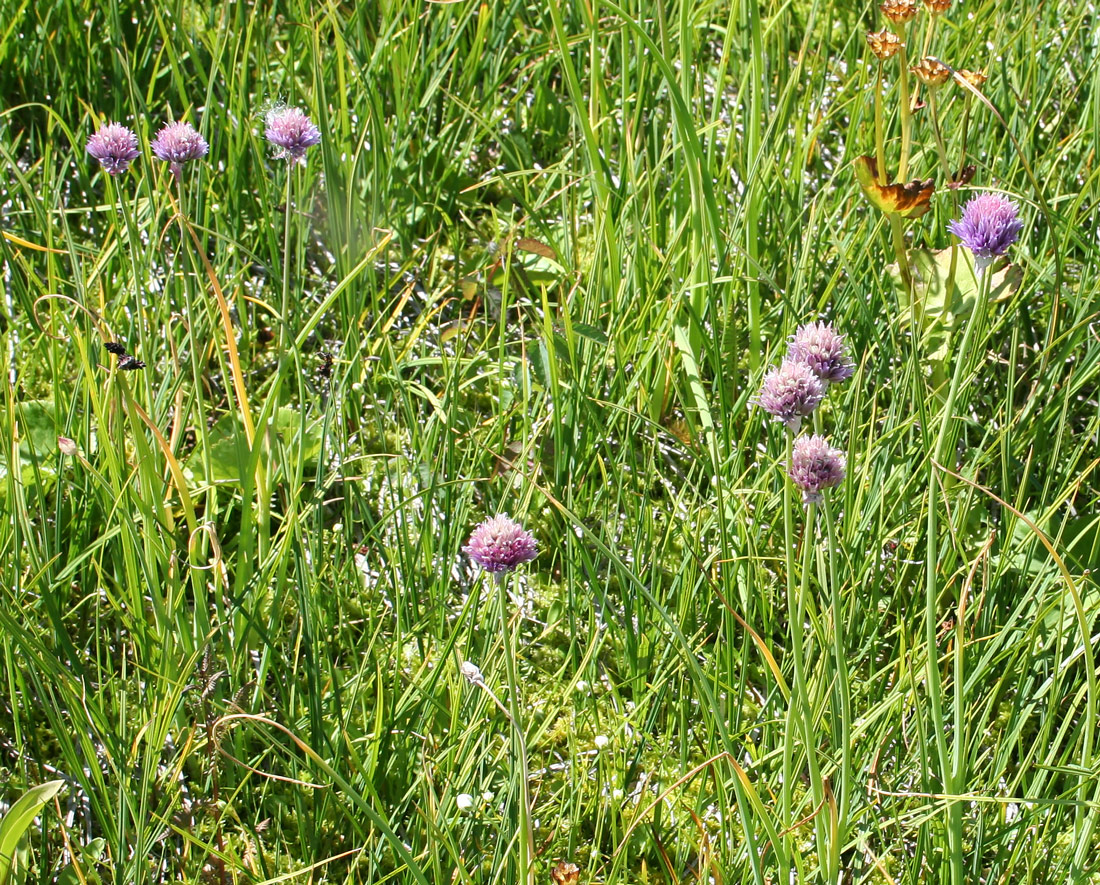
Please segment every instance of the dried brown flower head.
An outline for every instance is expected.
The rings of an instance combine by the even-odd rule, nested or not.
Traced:
[[[578,885],[580,872],[579,868],[576,864],[563,862],[559,862],[551,871],[551,875],[554,885]]]
[[[877,32],[871,31],[867,33],[866,38],[871,50],[880,61],[888,59],[898,52],[904,45],[903,41],[893,32],[887,29]]]
[[[932,56],[926,56],[916,65],[910,68],[911,72],[927,86],[932,87],[943,85],[951,76],[951,69],[942,62]]]
[[[980,89],[988,80],[988,75],[983,72],[978,72],[966,70],[958,70],[955,76],[960,77],[976,89]]]
[[[883,0],[880,9],[884,16],[895,24],[902,24],[910,21],[917,16],[918,12],[917,0]]]
[[[951,179],[947,186],[951,189],[957,189],[969,183],[973,178],[977,167],[973,164],[968,164],[952,174]]]
[[[935,15],[943,14],[948,11],[951,5],[951,0],[923,0],[925,8],[930,14]]]

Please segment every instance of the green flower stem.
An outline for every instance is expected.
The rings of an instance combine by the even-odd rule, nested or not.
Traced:
[[[290,308],[289,292],[290,288],[290,272],[292,245],[292,206],[293,182],[296,164],[290,161],[287,166],[284,220],[283,261],[281,287],[279,348],[281,357],[287,353],[288,345],[292,338],[289,312]]]
[[[950,181],[952,174],[951,165],[948,157],[947,150],[943,137],[938,114],[938,107],[935,88],[928,89],[927,106],[937,148],[938,156],[945,181]]]
[[[907,180],[912,137],[911,97],[909,83],[909,69],[906,50],[904,43],[898,52],[899,66],[899,110],[901,129],[901,148],[898,167],[897,181],[903,183]],[[904,32],[899,27],[898,36],[904,41]]]
[[[911,308],[913,312],[914,327],[920,329],[923,317],[923,310],[917,299],[913,275],[908,259],[904,236],[904,230],[901,216],[896,213],[889,213],[888,217],[891,230],[891,239],[900,274],[904,285],[908,302],[906,306]]]
[[[512,729],[514,753],[519,762],[520,795],[518,805],[518,861],[519,873],[515,880],[529,885],[536,885],[532,861],[534,853],[533,836],[530,823],[531,811],[529,788],[529,769],[520,700],[520,686],[516,670],[516,645],[508,617],[509,606],[504,573],[494,578],[497,589],[501,631],[509,695],[508,708]]]
[[[834,520],[828,494],[823,504],[827,538],[827,569],[824,585],[828,586],[833,626],[833,641],[837,683],[836,692],[839,699],[839,709],[834,711],[834,718],[837,722],[839,737],[841,755],[839,776],[837,828],[834,850],[838,851],[846,843],[851,801],[851,705],[845,634],[845,622],[838,589],[837,546]]]
[[[929,89],[927,103],[942,173],[945,182],[950,182],[952,178],[952,169],[939,120],[938,105],[936,98],[936,89]],[[951,263],[948,271],[947,293],[953,292],[957,268],[958,253],[957,246],[953,243]],[[955,191],[949,192],[953,215],[956,207]]]
[[[885,186],[888,182],[888,176],[886,164],[883,99],[883,62],[879,59],[877,79],[874,95],[874,131],[875,147],[877,163],[878,181],[880,185]]]
[[[991,285],[992,273],[987,268],[982,275],[980,293],[968,320],[961,346],[956,355],[955,365],[929,469],[926,541],[926,587],[925,608],[926,676],[931,717],[944,792],[950,794],[959,794],[965,777],[962,732],[965,728],[965,712],[962,695],[962,672],[955,672],[954,735],[952,747],[948,748],[944,729],[935,726],[942,721],[942,689],[940,678],[937,638],[939,585],[938,580],[938,535],[939,479],[936,464],[942,464],[946,453],[954,447],[953,423],[956,400],[964,378],[970,371],[972,343],[979,337]],[[950,857],[952,885],[964,885],[962,817],[963,806],[957,801],[950,801],[948,807],[948,845]],[[961,667],[961,658],[956,658],[957,665]]]
[[[817,506],[812,504],[808,508],[803,543],[803,560],[800,579],[797,585],[795,579],[797,553],[794,540],[792,484],[784,478],[783,501],[788,604],[791,633],[791,647],[794,675],[795,691],[791,701],[798,709],[797,715],[807,759],[813,803],[815,840],[820,866],[824,870],[829,856],[827,828],[817,816],[824,814],[824,792],[817,757],[816,743],[814,739],[813,712],[805,677],[802,633],[804,618],[804,602],[807,595],[812,552],[811,534]],[[793,433],[787,432],[786,437],[786,458],[789,465],[793,452]],[[791,741],[794,737],[788,732],[786,741]]]
[[[922,56],[926,56],[930,53],[936,22],[938,17],[934,15],[929,15],[923,45]]]

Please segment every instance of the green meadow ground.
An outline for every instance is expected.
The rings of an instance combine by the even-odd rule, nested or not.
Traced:
[[[986,70],[988,109],[949,82],[935,103],[948,155],[977,166],[967,189],[947,189],[928,106],[916,113],[910,176],[937,179],[931,212],[902,226],[913,250],[950,247],[947,225],[970,194],[996,188],[1018,201],[1026,227],[1010,254],[1020,281],[915,323],[887,266],[896,260],[889,222],[861,194],[852,161],[874,151],[875,62],[863,35],[884,24],[875,4],[834,0],[551,0],[234,3],[0,0],[0,214],[6,392],[0,411],[0,802],[50,780],[64,783],[18,845],[13,882],[549,883],[557,862],[576,863],[582,883],[1055,883],[1100,881],[1100,694],[1097,676],[1100,321],[1097,128],[1100,122],[1100,32],[1093,3],[966,1],[936,21],[929,51],[953,66]],[[814,421],[848,457],[848,475],[811,523],[784,477],[784,432],[749,402],[797,324],[826,317],[848,338],[857,371],[829,394]],[[541,554],[508,582],[503,632],[497,592],[461,551],[476,523],[507,511],[536,535]],[[263,140],[264,113],[281,101],[307,110],[324,135],[304,166],[288,168]],[[88,136],[108,118],[135,128],[144,152],[128,173],[110,180],[83,150]],[[208,158],[186,164],[179,188],[147,143],[167,119],[191,120],[211,144]],[[900,130],[897,61],[886,63],[885,152],[895,168]],[[514,637],[527,771],[510,728],[505,650]],[[528,778],[533,873],[520,869],[522,778]],[[121,373],[101,344],[120,340],[148,366]],[[924,12],[908,33],[914,56],[927,38]],[[462,678],[464,660],[482,668],[484,687]]]

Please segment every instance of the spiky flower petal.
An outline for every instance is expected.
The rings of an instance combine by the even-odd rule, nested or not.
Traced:
[[[285,159],[305,165],[305,152],[309,147],[319,144],[321,140],[321,133],[304,112],[297,108],[275,107],[267,113],[265,137],[276,149],[276,158]]]
[[[87,152],[100,163],[104,170],[113,176],[121,174],[127,170],[131,162],[140,155],[137,137],[132,130],[116,122],[110,122],[99,128],[87,141],[86,148]]]
[[[532,535],[504,513],[486,520],[476,527],[463,551],[481,568],[491,573],[502,573],[511,571],[521,564],[533,560],[537,555],[537,545]]]
[[[820,502],[822,498],[822,490],[836,486],[844,479],[846,471],[846,459],[840,451],[830,446],[824,436],[816,435],[802,436],[795,440],[792,449],[791,461],[788,467],[788,474],[792,481],[803,493],[803,502],[807,504]]]
[[[794,361],[800,361],[808,365],[823,384],[840,383],[851,377],[855,368],[850,359],[844,337],[837,333],[831,324],[823,322],[805,324],[799,327],[790,340],[787,358]]]
[[[182,176],[182,163],[204,157],[208,152],[208,144],[190,123],[183,121],[178,121],[164,125],[151,143],[152,152],[161,160],[168,163],[170,169],[177,180]]]
[[[794,434],[801,425],[801,419],[811,414],[824,397],[825,389],[820,379],[805,362],[788,358],[783,361],[779,367],[772,367],[765,376],[759,393],[753,402],[787,427]]]
[[[868,31],[865,37],[872,51],[879,60],[885,61],[897,53],[905,45],[899,36],[889,29],[884,29],[880,31]]]
[[[997,257],[1003,255],[1016,240],[1023,227],[1023,222],[1018,218],[1018,205],[1000,193],[983,193],[972,198],[964,207],[962,218],[949,223],[948,229],[962,241],[962,245],[973,253],[976,269],[981,270],[988,266]]]
[[[951,5],[952,0],[922,0],[927,11],[933,15],[939,15],[948,11]]]

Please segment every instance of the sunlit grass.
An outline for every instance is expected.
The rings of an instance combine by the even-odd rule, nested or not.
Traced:
[[[3,313],[0,332],[10,377],[0,415],[0,654],[0,800],[10,804],[35,784],[64,780],[18,859],[28,881],[518,883],[522,766],[513,749],[507,685],[521,684],[536,883],[560,861],[577,863],[583,883],[822,882],[833,867],[843,883],[1100,882],[1094,662],[1100,534],[1095,131],[1100,98],[1093,11],[1064,4],[968,3],[939,19],[929,51],[953,65],[988,72],[982,92],[1005,121],[971,101],[966,149],[975,188],[1000,190],[1020,203],[1026,228],[1011,253],[1021,284],[997,289],[963,349],[966,315],[924,322],[895,286],[892,228],[859,190],[852,161],[876,153],[873,96],[878,67],[863,34],[883,24],[875,8],[824,2],[580,3],[145,4],[0,2]],[[786,483],[784,431],[749,402],[797,325],[824,316],[847,337],[856,367],[810,421],[847,455],[848,475],[811,522]],[[512,636],[502,635],[499,595],[461,552],[474,525],[504,511],[532,532],[541,552],[506,585]],[[931,212],[904,225],[908,253],[943,250],[968,189],[946,189],[927,110],[916,112],[908,177],[937,178]],[[300,167],[278,158],[264,139],[265,113],[281,104],[306,110],[323,135]],[[83,150],[88,136],[107,119],[133,127],[144,152],[128,173],[109,179]],[[179,184],[147,147],[165,121],[194,122],[211,152],[185,164]],[[965,93],[947,84],[935,104],[948,155],[960,155]],[[884,150],[896,170],[900,136],[896,77],[885,64]],[[102,342],[121,341],[147,368],[119,372]],[[924,18],[911,30],[911,56],[923,55]],[[484,687],[462,677],[464,661],[481,668]],[[940,564],[929,584],[929,525]],[[941,703],[932,704],[928,675],[939,672]],[[501,655],[516,644],[514,675]]]

